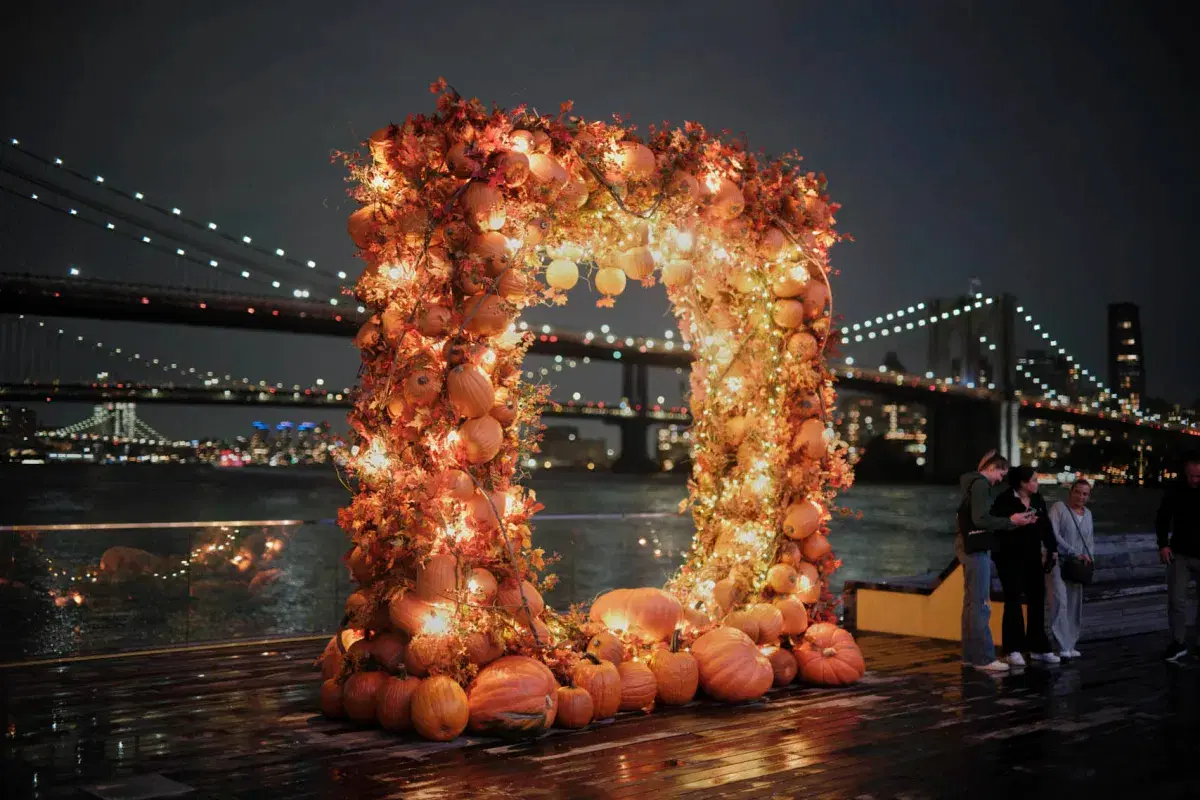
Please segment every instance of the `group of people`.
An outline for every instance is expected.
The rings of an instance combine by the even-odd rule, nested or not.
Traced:
[[[1067,500],[1047,509],[1034,469],[1025,465],[1011,468],[1005,458],[993,452],[984,456],[977,470],[962,476],[954,550],[964,570],[964,595],[962,615],[963,663],[985,672],[1002,673],[1027,664],[1026,658],[1047,665],[1082,656],[1076,648],[1082,625],[1084,586],[1091,582],[1094,565],[1095,534],[1092,514],[1088,507],[1092,484],[1080,478],[1072,484]],[[1200,457],[1188,458],[1182,483],[1166,491],[1156,522],[1160,558],[1168,570],[1168,600],[1171,641],[1164,658],[1175,662],[1188,655],[1185,639],[1189,578],[1200,580]],[[1005,600],[1002,627],[1002,658],[997,658],[990,627],[990,606],[993,568],[997,572]],[[1051,618],[1046,626],[1045,611],[1047,593]]]

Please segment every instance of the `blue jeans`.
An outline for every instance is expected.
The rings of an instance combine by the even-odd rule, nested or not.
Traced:
[[[995,651],[989,624],[992,564],[989,552],[966,553],[963,547],[963,540],[960,534],[955,540],[955,553],[964,570],[964,593],[962,615],[962,650],[964,662],[976,666],[983,666],[995,660]]]

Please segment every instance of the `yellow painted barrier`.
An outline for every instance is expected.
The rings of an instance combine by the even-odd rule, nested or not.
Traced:
[[[954,641],[961,641],[961,622],[964,582],[963,568],[957,562],[928,590],[889,588],[876,584],[876,588],[861,585],[854,588],[855,626],[858,630]],[[993,638],[998,646],[1001,641],[1001,630],[1004,602],[992,601],[990,622]]]

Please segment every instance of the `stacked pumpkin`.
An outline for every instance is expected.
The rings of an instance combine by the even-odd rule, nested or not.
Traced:
[[[539,729],[565,708],[568,723],[584,717],[583,688],[597,715],[609,708],[575,677],[612,663],[620,683],[618,709],[689,700],[687,662],[694,660],[696,683],[714,698],[739,699],[761,686],[771,661],[759,649],[804,633],[810,619],[829,619],[832,602],[823,589],[836,565],[824,536],[825,507],[849,476],[840,452],[830,446],[822,416],[833,395],[822,349],[829,330],[828,249],[838,239],[823,177],[801,171],[793,157],[764,162],[738,142],[723,142],[692,123],[680,131],[656,130],[643,142],[622,125],[483,107],[437,84],[438,111],[373,133],[365,157],[347,156],[361,207],[349,218],[348,231],[366,264],[355,293],[370,315],[354,340],[362,357],[361,388],[349,420],[356,437],[350,461],[359,489],[338,520],[354,542],[346,561],[359,586],[347,606],[347,630],[325,661],[327,707],[365,722],[368,695],[377,698],[374,718],[394,720],[405,698],[425,691],[446,710],[413,726],[434,739],[463,724],[477,731]],[[591,630],[610,657],[579,662],[579,621],[544,608],[543,553],[532,544],[531,518],[541,507],[514,479],[523,453],[535,452],[547,390],[521,382],[522,360],[533,337],[517,333],[515,321],[532,304],[564,302],[585,273],[607,306],[633,281],[649,285],[660,275],[696,364],[692,377],[696,446],[691,494],[698,544],[667,590],[631,590],[601,599],[592,610]],[[463,691],[468,715],[463,721],[447,679]],[[671,644],[681,627],[692,653]]]

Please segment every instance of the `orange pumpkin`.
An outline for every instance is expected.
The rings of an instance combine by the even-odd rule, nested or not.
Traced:
[[[404,397],[411,404],[420,406],[427,405],[437,398],[441,391],[442,385],[442,379],[435,371],[427,369],[417,369],[408,375],[404,382]]]
[[[494,405],[489,414],[500,423],[504,428],[510,425],[516,420],[517,408],[516,404],[514,400],[509,400],[503,403]]]
[[[343,685],[334,679],[327,679],[321,684],[320,691],[319,707],[323,715],[331,719],[337,719],[345,716],[345,712],[343,700]]]
[[[618,665],[621,687],[619,711],[651,711],[657,694],[657,682],[653,672],[646,663],[639,661],[626,661]]]
[[[798,667],[796,659],[790,651],[784,648],[776,646],[764,648],[764,653],[771,665],[773,672],[773,685],[777,687],[785,686],[791,683],[797,675]]]
[[[739,630],[753,641],[757,641],[759,636],[759,629],[758,620],[746,609],[729,612],[721,622],[722,625]]]
[[[503,153],[497,163],[497,171],[502,177],[507,186],[514,187],[524,184],[530,175],[530,166],[528,157],[525,153],[513,151]]]
[[[504,651],[502,643],[498,642],[490,632],[476,631],[467,635],[464,644],[470,663],[482,666],[490,663],[503,655]]]
[[[377,671],[356,672],[348,677],[343,686],[343,704],[346,715],[353,721],[360,723],[374,722],[376,717],[376,695],[387,679],[387,674]]]
[[[798,589],[799,576],[795,568],[787,564],[779,563],[770,567],[767,574],[767,583],[775,594],[786,595],[795,593]]]
[[[418,568],[415,585],[418,596],[427,601],[444,600],[454,600],[457,596],[459,571],[456,557],[448,552],[432,556],[424,565]]]
[[[432,741],[449,741],[461,734],[468,724],[468,699],[461,686],[452,678],[445,676],[437,676],[422,681],[413,694],[411,705],[411,718],[413,726],[420,735]]]
[[[784,533],[791,539],[803,539],[815,533],[819,528],[822,515],[821,507],[809,500],[804,500],[790,505],[785,512],[783,526]]]
[[[670,193],[674,195],[680,195],[693,201],[697,200],[701,193],[699,182],[695,176],[683,171],[676,171],[672,177],[669,186]]]
[[[406,643],[405,637],[398,633],[378,633],[370,642],[370,653],[383,668],[390,672],[395,672],[404,662]]]
[[[666,705],[684,705],[692,700],[698,688],[699,674],[695,658],[689,653],[679,651],[679,639],[677,631],[673,636],[670,649],[657,650],[651,655],[649,666],[655,677],[657,688],[657,701]]]
[[[700,684],[706,693],[715,699],[727,702],[737,702],[754,699],[761,696],[771,685],[774,675],[769,662],[746,635],[737,629],[723,626],[715,629],[699,637],[692,646],[692,654],[696,659],[700,676]]]
[[[406,649],[404,665],[407,673],[421,678],[429,675],[431,667],[444,666],[451,656],[449,644],[443,634],[418,634],[412,638]]]
[[[503,214],[503,197],[500,191],[482,182],[476,181],[468,185],[462,196],[462,203],[468,219],[485,229],[496,229],[498,225],[493,224],[497,214]]]
[[[579,271],[576,262],[564,259],[556,259],[549,264],[546,269],[546,283],[553,288],[563,290],[569,290],[575,286],[579,278]]]
[[[746,611],[757,624],[758,634],[756,642],[760,644],[771,644],[777,642],[781,634],[783,622],[781,611],[771,604],[758,603],[749,607]]]
[[[798,277],[794,269],[787,273],[776,277],[772,284],[772,290],[774,295],[779,298],[794,298],[804,293],[807,283],[807,275],[801,270]]]
[[[414,591],[394,595],[389,602],[388,610],[389,618],[393,628],[402,631],[410,636],[414,636],[422,632],[425,620],[429,618],[434,608],[427,602],[418,597]]]
[[[554,722],[557,708],[557,682],[548,667],[540,661],[524,656],[504,656],[483,668],[472,682],[468,690],[469,726],[472,732],[523,737],[539,736]]]
[[[572,675],[573,683],[588,692],[593,701],[593,719],[600,720],[612,718],[619,709],[621,697],[621,680],[617,665],[610,661],[600,660],[594,653],[588,653],[581,658],[574,668]]]
[[[563,166],[553,157],[542,153],[536,153],[528,155],[530,173],[538,183],[547,184],[552,188],[556,188],[565,185],[569,178],[569,174]]]
[[[596,271],[594,282],[596,290],[607,296],[617,296],[623,293],[626,287],[626,274],[620,269],[613,267],[603,267]]]
[[[503,441],[503,430],[499,422],[490,416],[484,416],[468,420],[459,428],[459,437],[463,445],[465,458],[469,464],[481,464],[489,462],[498,454]]]
[[[654,257],[648,247],[641,246],[630,249],[620,254],[617,259],[617,266],[632,280],[644,280],[653,274],[655,267]]]
[[[794,439],[793,448],[807,458],[818,459],[824,455],[827,450],[825,436],[826,427],[823,421],[818,419],[807,419],[801,425]]]
[[[798,579],[798,591],[794,596],[803,603],[814,603],[819,599],[821,587],[819,571],[815,565],[806,561],[802,561],[797,565]],[[805,540],[805,545],[810,540]]]
[[[363,350],[367,350],[376,346],[380,341],[380,326],[373,321],[366,321],[360,328],[355,337],[355,344],[358,349]]]
[[[634,142],[624,141],[618,143],[618,149],[616,159],[618,166],[625,175],[634,180],[646,180],[654,174],[656,166],[654,153],[647,146]]]
[[[341,670],[344,659],[344,655],[338,645],[337,637],[333,637],[327,645],[319,661],[323,680],[329,680],[338,676]]]
[[[451,310],[437,304],[423,307],[417,317],[416,323],[418,329],[424,336],[431,337],[443,335],[448,328],[451,315]]]
[[[693,275],[693,267],[691,261],[680,260],[676,260],[667,263],[662,270],[662,280],[665,285],[672,288],[684,285],[691,282]]]
[[[682,611],[679,601],[675,597],[660,589],[652,588],[618,589],[600,596],[593,604],[590,613],[591,619],[617,631],[627,630],[631,633],[649,641],[662,641],[668,638],[680,622]]]
[[[602,631],[589,640],[586,651],[601,659],[617,664],[621,663],[624,659],[624,646],[620,639],[609,631]]]
[[[526,621],[525,605],[528,606],[529,614],[536,618],[545,608],[543,599],[540,593],[532,583],[526,580],[521,582],[520,587],[514,582],[510,580],[505,582],[500,586],[497,597],[497,605],[502,607],[520,621]]]
[[[827,554],[832,550],[827,538],[824,535],[817,533],[804,540],[802,547],[802,552],[805,559],[810,562],[818,562]]]
[[[741,189],[734,183],[728,179],[722,177],[717,188],[712,194],[710,210],[718,218],[724,220],[730,220],[740,215],[745,210],[745,199]]]
[[[591,722],[594,704],[590,694],[582,688],[560,686],[557,690],[557,710],[554,722],[555,727],[570,729],[577,729],[585,727]]]
[[[382,686],[377,696],[376,709],[377,720],[385,730],[396,732],[410,730],[412,726],[411,706],[413,697],[421,682],[418,678],[404,675],[389,678]]]
[[[791,566],[795,569],[800,570],[800,564],[804,563],[800,545],[797,541],[786,540],[780,545],[779,556],[779,562]]]
[[[347,223],[347,232],[358,248],[365,249],[376,239],[379,226],[384,219],[383,206],[379,204],[369,204],[353,212],[350,216]]]
[[[774,605],[781,612],[782,622],[782,635],[797,636],[805,632],[808,626],[808,619],[807,610],[803,602],[795,596],[788,596],[775,599]]]
[[[829,300],[829,290],[824,280],[813,280],[808,282],[803,301],[804,316],[809,319],[815,319],[825,314]]]
[[[745,595],[745,589],[731,576],[716,582],[713,591],[714,600],[719,608],[728,610],[741,603]]]
[[[555,207],[567,211],[574,211],[580,209],[586,204],[589,197],[589,191],[587,181],[578,176],[571,176],[562,188],[554,201]]]
[[[794,356],[804,361],[811,361],[815,359],[819,350],[819,346],[816,339],[812,334],[805,331],[795,333],[789,337],[787,344],[788,351]]]
[[[509,269],[501,275],[497,282],[497,293],[503,298],[510,301],[516,301],[525,296],[529,290],[529,282],[523,274]]]
[[[775,302],[772,314],[772,318],[775,324],[783,328],[793,329],[801,326],[804,321],[804,307],[801,302],[793,299],[780,299]]]
[[[463,309],[464,327],[467,332],[480,336],[492,336],[505,332],[510,322],[509,314],[505,311],[500,298],[492,294],[479,294],[465,299]]]
[[[495,393],[490,379],[484,371],[472,364],[460,364],[450,369],[447,379],[448,398],[453,409],[460,416],[474,419],[488,414],[494,405]]]
[[[768,260],[772,260],[780,254],[787,243],[787,238],[783,231],[776,227],[772,227],[767,229],[758,243],[757,248],[759,255]]]
[[[468,500],[474,496],[476,489],[471,477],[464,471],[459,469],[448,469],[440,473],[436,481],[439,491],[459,500]]]
[[[477,567],[472,570],[468,577],[467,586],[470,602],[475,605],[484,606],[491,605],[495,599],[498,591],[498,584],[496,578],[489,570]]]
[[[453,144],[447,152],[446,158],[454,175],[460,178],[469,178],[480,166],[479,161],[467,155],[468,143],[460,141]]]
[[[865,664],[861,652],[852,635],[830,623],[819,623],[810,627],[806,633],[801,647],[795,651],[801,679],[808,683],[829,686],[849,685],[860,679],[865,674]]]

